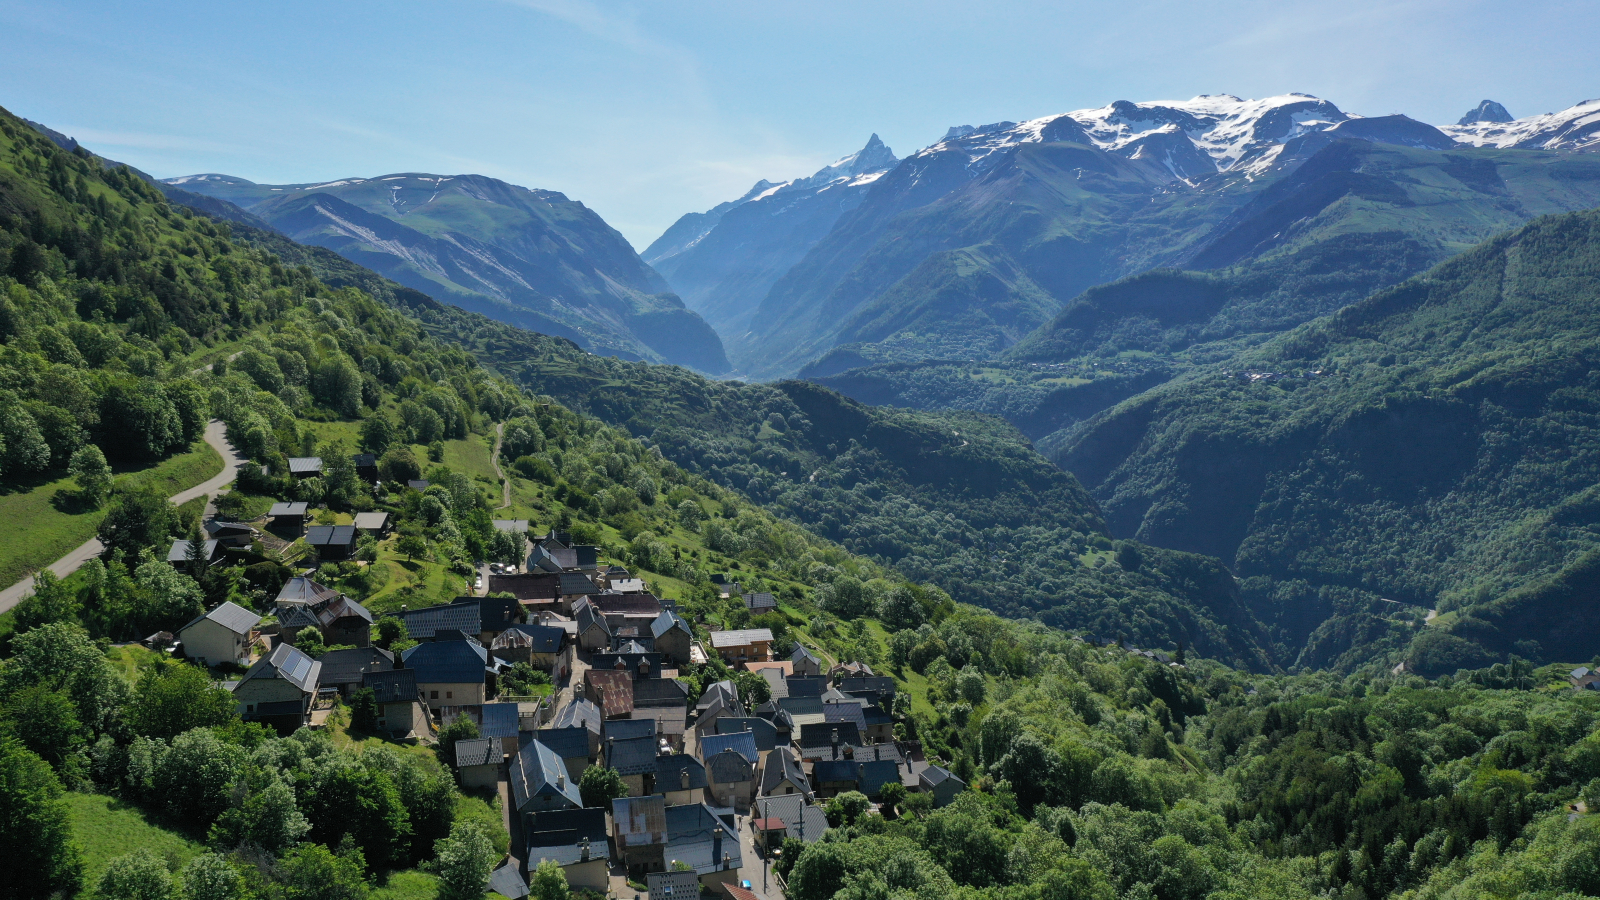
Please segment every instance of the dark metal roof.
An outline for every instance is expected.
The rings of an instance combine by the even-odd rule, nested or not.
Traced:
[[[352,525],[336,525],[334,526],[313,526],[307,529],[306,540],[310,546],[339,546],[352,545],[356,538],[356,528]]]
[[[275,518],[283,516],[292,517],[304,517],[308,511],[310,505],[306,502],[282,502],[271,505],[268,515]]]
[[[414,702],[418,700],[418,689],[416,685],[415,672],[409,669],[381,672],[368,672],[362,676],[362,686],[373,689],[377,703]]]
[[[651,631],[653,638],[659,639],[673,629],[679,629],[686,635],[692,637],[692,630],[686,621],[672,611],[663,611],[651,624]]]
[[[581,635],[593,628],[599,628],[605,635],[611,635],[611,629],[604,616],[589,603],[583,602],[574,607],[574,616],[577,626],[577,632]]]
[[[951,781],[964,788],[966,783],[947,770],[938,766],[930,766],[920,773],[920,780],[926,787],[935,787],[947,781]]]
[[[760,758],[753,732],[744,731],[735,733],[707,735],[700,738],[699,744],[702,760],[708,760],[715,754],[724,750],[731,750],[739,754],[752,766],[758,765]]]
[[[560,597],[561,578],[557,573],[536,572],[521,574],[489,574],[489,593],[510,592],[520,600],[554,600]]]
[[[820,697],[828,688],[828,680],[824,677],[787,677],[785,681],[789,697]]]
[[[168,563],[186,563],[189,559],[189,553],[190,541],[186,539],[175,539],[171,545],[167,558]],[[202,542],[201,561],[208,561],[216,556],[219,541],[215,539],[207,539]]]
[[[778,605],[773,594],[766,592],[756,592],[758,593],[746,594],[742,598],[747,609],[753,612],[757,612],[765,610],[776,610]]]
[[[816,761],[813,767],[813,777],[818,785],[846,782],[853,783],[859,781],[859,767],[855,761],[842,759],[836,760],[824,759]]]
[[[536,653],[558,653],[567,634],[563,628],[544,625],[520,623],[509,626],[507,632],[515,632],[525,635],[529,638],[529,651]]]
[[[859,733],[854,723],[844,722],[803,723],[795,742],[804,752],[819,749],[828,750],[833,746],[835,733],[837,733],[837,743],[842,747],[861,743]]]
[[[869,760],[859,762],[859,790],[871,797],[877,796],[885,784],[900,783],[900,763],[890,760]],[[856,759],[860,760],[859,751]]]
[[[536,813],[529,831],[527,845],[527,864],[530,869],[535,868],[540,861],[551,860],[563,866],[582,860],[583,840],[588,839],[591,859],[603,859],[610,855],[606,810],[602,807],[556,810]]]
[[[309,474],[320,473],[323,469],[323,460],[319,457],[299,457],[288,459],[288,466],[291,474]]]
[[[866,724],[862,708],[859,704],[846,702],[839,703],[825,703],[823,710],[825,721],[830,723],[843,722],[852,724],[856,729],[858,734],[865,733]]]
[[[790,659],[797,663],[806,660],[814,662],[820,665],[820,659],[802,644],[797,643],[795,649],[791,654]]]
[[[624,594],[620,593],[598,593],[589,596],[591,603],[601,612],[612,615],[659,617],[663,609],[660,600],[652,595],[635,593]]]
[[[844,679],[839,686],[840,690],[847,694],[864,693],[893,695],[896,691],[896,685],[893,678],[884,676],[855,676]]]
[[[480,724],[480,735],[486,738],[495,738],[516,737],[519,729],[519,716],[518,705],[514,703],[486,703],[481,707]]]
[[[560,573],[560,588],[563,596],[591,595],[599,593],[599,589],[588,576],[581,573]]]

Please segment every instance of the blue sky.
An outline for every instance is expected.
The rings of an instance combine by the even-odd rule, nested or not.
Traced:
[[[559,190],[593,207],[641,249],[681,214],[737,196],[757,179],[800,176],[856,149],[875,131],[901,156],[936,140],[948,126],[1028,118],[1121,100],[1175,99],[1208,92],[1260,96],[1303,90],[1365,116],[1400,112],[1434,123],[1451,122],[1486,96],[1519,116],[1552,111],[1600,94],[1600,38],[1591,3],[1404,0],[1325,2],[1222,0],[1202,4],[1133,0],[1088,3],[710,2],[599,3],[582,0],[452,0],[448,2],[145,2],[0,0],[0,105],[78,137],[93,149],[162,177],[216,171],[264,182],[304,182],[405,171],[486,174],[524,185]]]

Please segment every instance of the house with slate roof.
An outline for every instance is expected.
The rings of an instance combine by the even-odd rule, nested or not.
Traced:
[[[479,708],[475,717],[479,727],[481,737],[498,739],[503,753],[515,753],[519,751],[519,730],[520,726],[519,705],[515,703],[489,702]]]
[[[316,692],[321,663],[287,644],[280,644],[270,653],[253,664],[234,688],[233,693],[241,717],[248,721],[265,722],[285,734],[307,724]]]
[[[661,754],[656,757],[655,789],[664,796],[669,806],[705,802],[708,780],[705,766],[693,756],[681,753]]]
[[[249,548],[254,540],[255,532],[251,525],[244,523],[226,521],[216,518],[206,519],[202,526],[207,538],[217,540],[222,547]]]
[[[794,675],[806,677],[820,677],[822,673],[822,662],[816,655],[802,644],[797,643],[795,649],[791,654],[790,659],[794,666],[793,671]]]
[[[285,583],[273,605],[279,621],[279,633],[283,640],[293,643],[304,628],[312,628],[320,632],[326,645],[370,646],[374,615],[355,600],[305,577],[295,577]]]
[[[672,863],[685,865],[699,876],[702,888],[715,891],[723,884],[737,884],[743,861],[740,842],[732,826],[705,804],[666,807],[664,815],[667,835],[664,859]]]
[[[551,810],[583,807],[577,783],[568,778],[565,764],[547,747],[536,740],[522,747],[512,760],[508,774],[514,811],[526,821],[535,813]]]
[[[268,513],[273,528],[297,533],[303,527],[305,519],[309,511],[309,503],[297,501],[295,502],[280,502],[272,505]]]
[[[621,739],[607,737],[603,744],[603,764],[615,770],[628,786],[629,796],[638,797],[657,793],[655,787],[657,744],[653,735]]]
[[[377,455],[372,453],[357,453],[350,456],[358,478],[370,484],[376,484],[380,478]]]
[[[560,588],[561,580],[559,573],[532,572],[523,574],[489,574],[488,593],[512,593],[525,608],[532,610],[552,610],[570,614],[572,604],[570,599],[563,601]]]
[[[733,708],[739,706],[739,698],[737,688],[731,680],[722,680],[707,686],[696,705],[696,712],[701,714],[720,699],[726,707]]]
[[[381,541],[388,535],[391,525],[389,513],[381,511],[359,512],[354,517],[353,525],[359,534],[369,536]]]
[[[631,643],[620,650],[597,652],[592,655],[591,666],[596,669],[607,669],[625,672],[635,681],[642,681],[659,677],[661,669],[661,656],[657,653],[643,651],[637,643]]]
[[[920,790],[933,794],[935,807],[944,807],[953,802],[956,796],[967,787],[966,783],[946,769],[936,766],[930,766],[919,774],[919,782]]]
[[[510,626],[490,641],[492,654],[508,663],[526,663],[536,668],[553,673],[561,663],[561,653],[566,641],[566,629],[550,625],[519,623]]]
[[[569,886],[575,890],[587,890],[603,896],[609,889],[609,859],[612,854],[611,842],[607,827],[607,810],[598,807],[546,811],[535,814],[525,832],[527,836],[525,857],[527,872],[531,873],[544,861],[552,861],[561,867]]]
[[[573,613],[577,626],[577,640],[580,648],[591,652],[602,651],[610,647],[614,630],[603,615],[585,598],[573,606]]]
[[[318,684],[320,689],[334,689],[347,700],[363,685],[365,675],[370,672],[385,672],[395,669],[393,654],[386,650],[368,646],[326,652],[319,660],[322,664]]]
[[[370,672],[363,675],[362,686],[373,690],[378,710],[378,727],[393,738],[404,738],[411,734],[427,734],[430,726],[431,713],[427,704],[421,697],[413,671],[408,668],[382,672]]]
[[[733,734],[705,736],[701,739],[699,748],[702,761],[706,767],[708,784],[707,790],[717,805],[742,810],[748,808],[755,794],[755,775],[761,759],[752,732],[740,732]]]
[[[818,798],[830,798],[845,792],[857,790],[859,785],[859,766],[854,760],[842,759],[819,759],[813,765],[812,778]]]
[[[317,525],[307,528],[305,541],[316,553],[319,560],[326,561],[348,560],[355,552],[357,536],[355,525]]]
[[[800,725],[799,735],[793,739],[798,755],[803,759],[809,761],[844,758],[843,747],[861,744],[859,732],[854,724],[847,722],[825,722]]]
[[[889,783],[901,784],[899,763],[889,759],[863,759],[859,749],[856,758],[860,768],[858,790],[875,800],[880,799],[882,788]]]
[[[559,726],[538,729],[528,738],[538,740],[548,747],[562,759],[567,768],[569,779],[578,783],[594,756],[588,729],[582,726]]]
[[[498,783],[500,766],[504,757],[499,741],[486,737],[458,740],[454,749],[457,770],[462,786],[470,788],[495,788]]]
[[[483,704],[487,696],[487,682],[492,674],[490,658],[485,648],[475,640],[449,640],[419,644],[401,653],[404,666],[414,672],[418,686],[429,705],[442,715],[440,708]]]
[[[445,605],[403,610],[396,614],[406,624],[408,636],[417,641],[435,640],[440,632],[459,632],[470,636],[484,643],[492,642],[494,638],[515,624],[522,615],[521,607],[516,601],[504,598],[478,597],[460,597]]]
[[[680,720],[687,712],[688,687],[685,683],[672,678],[653,678],[635,682],[633,688],[635,710],[665,708],[677,712]],[[683,733],[681,727],[677,733]]]
[[[229,601],[225,601],[207,613],[191,621],[178,630],[176,637],[182,642],[185,656],[208,666],[227,664],[249,666],[262,646],[257,627],[262,617]]]
[[[847,722],[855,726],[858,735],[866,735],[866,727],[864,711],[860,703],[850,702],[825,702],[823,708],[824,722]]]
[[[581,727],[590,733],[590,757],[595,757],[599,755],[602,728],[604,719],[603,713],[597,704],[583,697],[575,697],[572,701],[561,708],[551,723],[551,727]]]
[[[774,796],[798,794],[810,799],[812,792],[811,785],[798,758],[789,747],[779,747],[766,755],[762,771],[760,792],[762,796]]]
[[[753,615],[759,615],[764,613],[777,611],[778,604],[774,595],[768,592],[758,592],[743,595],[742,599],[747,610]]]
[[[690,664],[690,648],[693,642],[693,634],[690,625],[676,613],[665,609],[650,623],[650,633],[653,639],[654,650],[662,656],[664,660],[681,667]]]

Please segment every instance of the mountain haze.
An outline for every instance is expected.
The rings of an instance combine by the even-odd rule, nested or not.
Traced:
[[[317,184],[263,185],[230,176],[212,174],[166,179],[169,186],[234,203],[297,240],[330,248],[407,286],[514,324],[570,338],[595,352],[680,364],[714,373],[728,368],[720,340],[698,315],[691,313],[620,235],[591,210],[557,192],[527,189],[478,175],[445,176],[407,173],[371,178],[351,178]]]

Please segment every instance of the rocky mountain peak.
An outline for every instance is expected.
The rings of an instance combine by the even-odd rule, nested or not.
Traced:
[[[1457,126],[1466,126],[1482,122],[1497,123],[1507,123],[1515,121],[1504,106],[1493,100],[1486,99],[1481,101],[1479,105],[1465,115],[1457,122]]]

